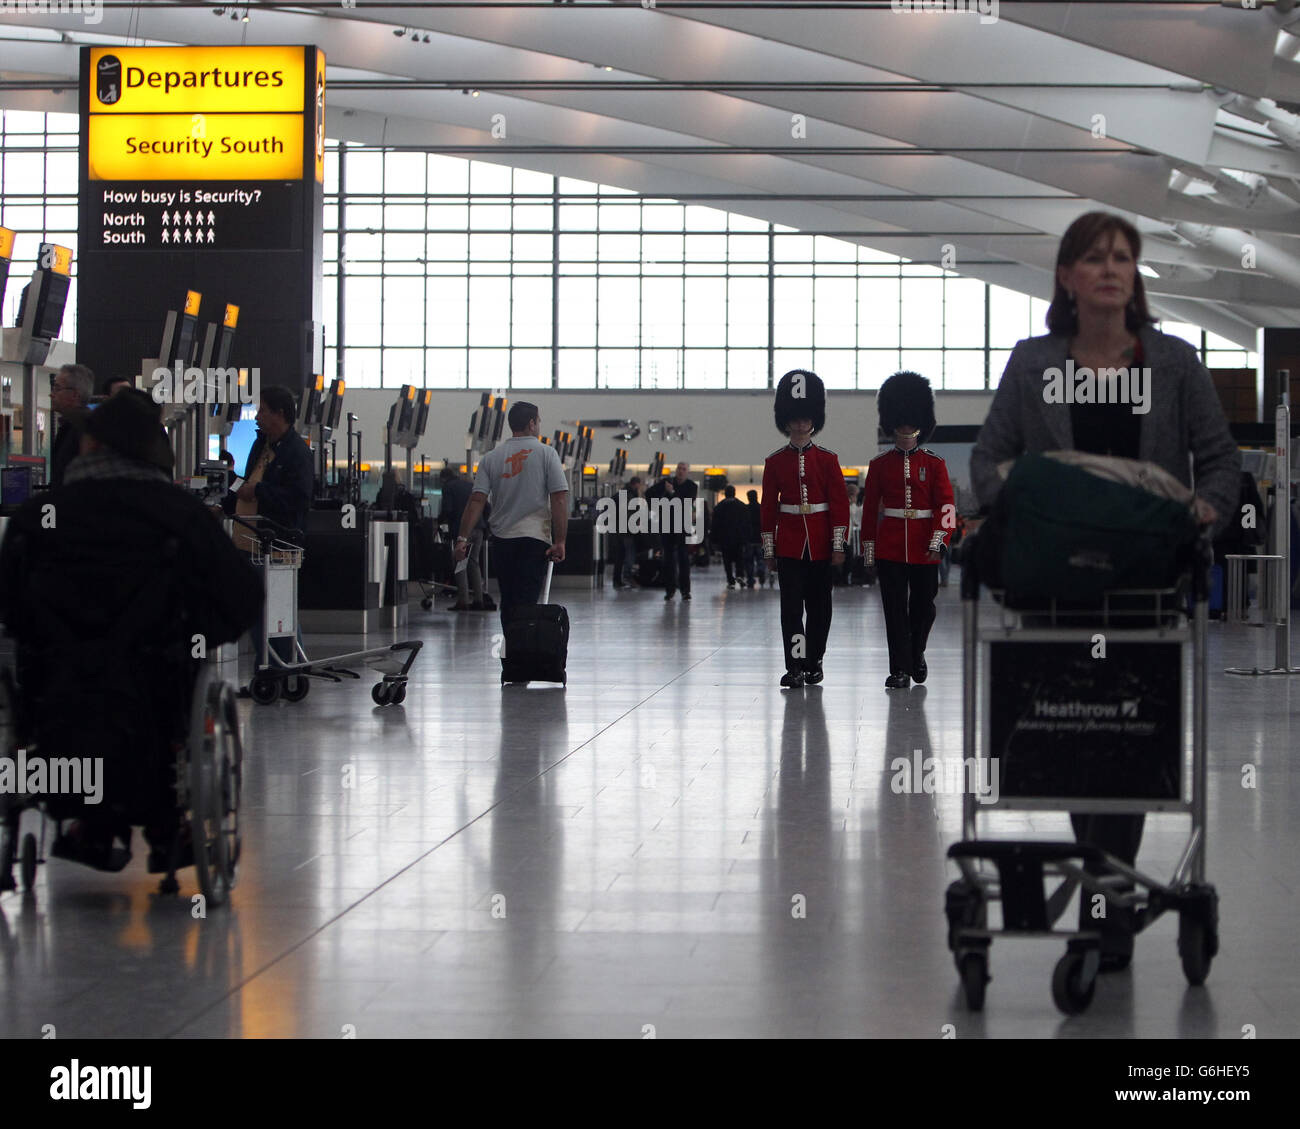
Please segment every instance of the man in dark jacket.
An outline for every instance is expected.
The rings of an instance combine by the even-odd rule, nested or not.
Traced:
[[[753,575],[745,555],[745,546],[749,536],[749,515],[744,504],[737,500],[735,486],[729,485],[724,488],[725,498],[714,507],[712,527],[712,542],[722,553],[727,579],[727,588],[732,589],[737,586],[738,576],[743,573],[743,580],[749,587],[753,586]]]
[[[51,407],[58,420],[51,450],[49,485],[53,488],[62,484],[69,463],[78,455],[81,435],[88,415],[88,405],[94,386],[93,372],[84,365],[71,364],[62,366],[51,380]]]
[[[53,853],[107,869],[121,869],[128,862],[131,816],[145,799],[156,814],[145,832],[157,855],[171,842],[175,812],[167,804],[170,764],[159,762],[175,736],[177,704],[188,707],[178,680],[192,659],[238,637],[258,617],[262,601],[261,580],[202,504],[171,482],[171,454],[161,427],[159,408],[144,392],[128,391],[118,394],[89,415],[79,457],[69,465],[64,484],[28,502],[12,517],[0,550],[0,617],[15,640],[24,725],[46,755],[102,758],[104,787],[99,802],[69,796],[50,797],[66,814],[83,816],[55,845]],[[166,868],[166,859],[151,857],[151,869]],[[113,848],[115,834],[126,845]]]
[[[225,507],[226,513],[235,513],[235,500],[256,500],[258,515],[291,529],[305,530],[308,512],[314,489],[314,468],[310,449],[294,428],[296,407],[293,395],[287,388],[272,385],[262,388],[257,419],[259,434],[250,451],[245,479],[252,479],[259,465],[263,468],[260,481],[254,483],[246,481],[237,493],[227,497]]]
[[[672,531],[660,529],[667,591],[664,599],[670,602],[680,586],[683,601],[691,601],[690,551],[685,530]],[[679,461],[673,476],[663,478],[646,491],[645,497],[652,501],[656,499],[678,500],[679,520],[684,524],[689,519],[685,508],[689,508],[692,514],[699,487],[688,477],[689,463]]]

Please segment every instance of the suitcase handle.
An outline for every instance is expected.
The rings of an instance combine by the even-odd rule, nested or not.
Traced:
[[[550,603],[549,598],[552,578],[554,567],[554,561],[548,560],[547,565],[546,576],[542,593],[539,603],[544,605]]]

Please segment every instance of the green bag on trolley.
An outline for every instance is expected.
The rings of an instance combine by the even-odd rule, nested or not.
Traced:
[[[1071,451],[1024,454],[1011,464],[991,517],[993,543],[985,546],[999,576],[985,576],[986,583],[1005,589],[1007,605],[1018,608],[1052,599],[1075,605],[1100,604],[1103,593],[1117,589],[1157,589],[1173,587],[1192,561],[1197,529],[1192,507],[1193,492],[1157,465],[1136,460]]]

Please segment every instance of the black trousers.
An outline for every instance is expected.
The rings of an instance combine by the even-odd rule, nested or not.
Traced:
[[[720,546],[728,583],[732,583],[738,577],[746,581],[751,580],[752,576],[743,541],[736,543],[725,543]]]
[[[832,578],[830,561],[779,557],[777,561],[783,645],[787,670],[810,669],[820,664],[823,659],[832,616]],[[796,636],[803,636],[802,657],[794,655]]]
[[[538,604],[545,579],[547,543],[537,539],[525,538],[494,538],[491,544],[491,566],[496,576],[500,590],[499,608],[503,625],[505,623],[507,610],[514,605]]]
[[[1077,841],[1098,847],[1131,866],[1135,864],[1144,829],[1144,815],[1085,813],[1071,814],[1071,822]],[[1091,895],[1081,890],[1079,914],[1079,931],[1100,929],[1103,935],[1103,952],[1125,950],[1131,943],[1134,927],[1131,914],[1118,910],[1108,903],[1106,917],[1100,920],[1092,918]],[[1095,874],[1104,872],[1104,868],[1088,862],[1085,866],[1086,873]],[[1122,889],[1131,890],[1132,884],[1125,882]]]
[[[689,594],[691,590],[690,567],[690,554],[692,546],[687,545],[684,534],[661,534],[667,593],[673,595],[679,587],[684,594]]]
[[[885,621],[891,674],[911,674],[915,660],[923,656],[931,627],[937,614],[934,604],[938,586],[938,563],[912,564],[878,559],[876,563]]]

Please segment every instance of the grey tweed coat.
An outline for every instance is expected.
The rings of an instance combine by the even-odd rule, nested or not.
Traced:
[[[1150,411],[1141,416],[1139,458],[1158,464],[1213,505],[1220,517],[1216,532],[1235,519],[1240,487],[1241,454],[1230,432],[1216,390],[1194,347],[1182,340],[1147,327],[1140,332],[1145,368],[1151,369],[1149,385]],[[1045,402],[1045,369],[1065,367],[1069,342],[1062,336],[1046,335],[1022,340],[1014,348],[970,458],[972,483],[982,505],[991,504],[1003,485],[996,465],[1025,452],[1074,449],[1070,404]]]

